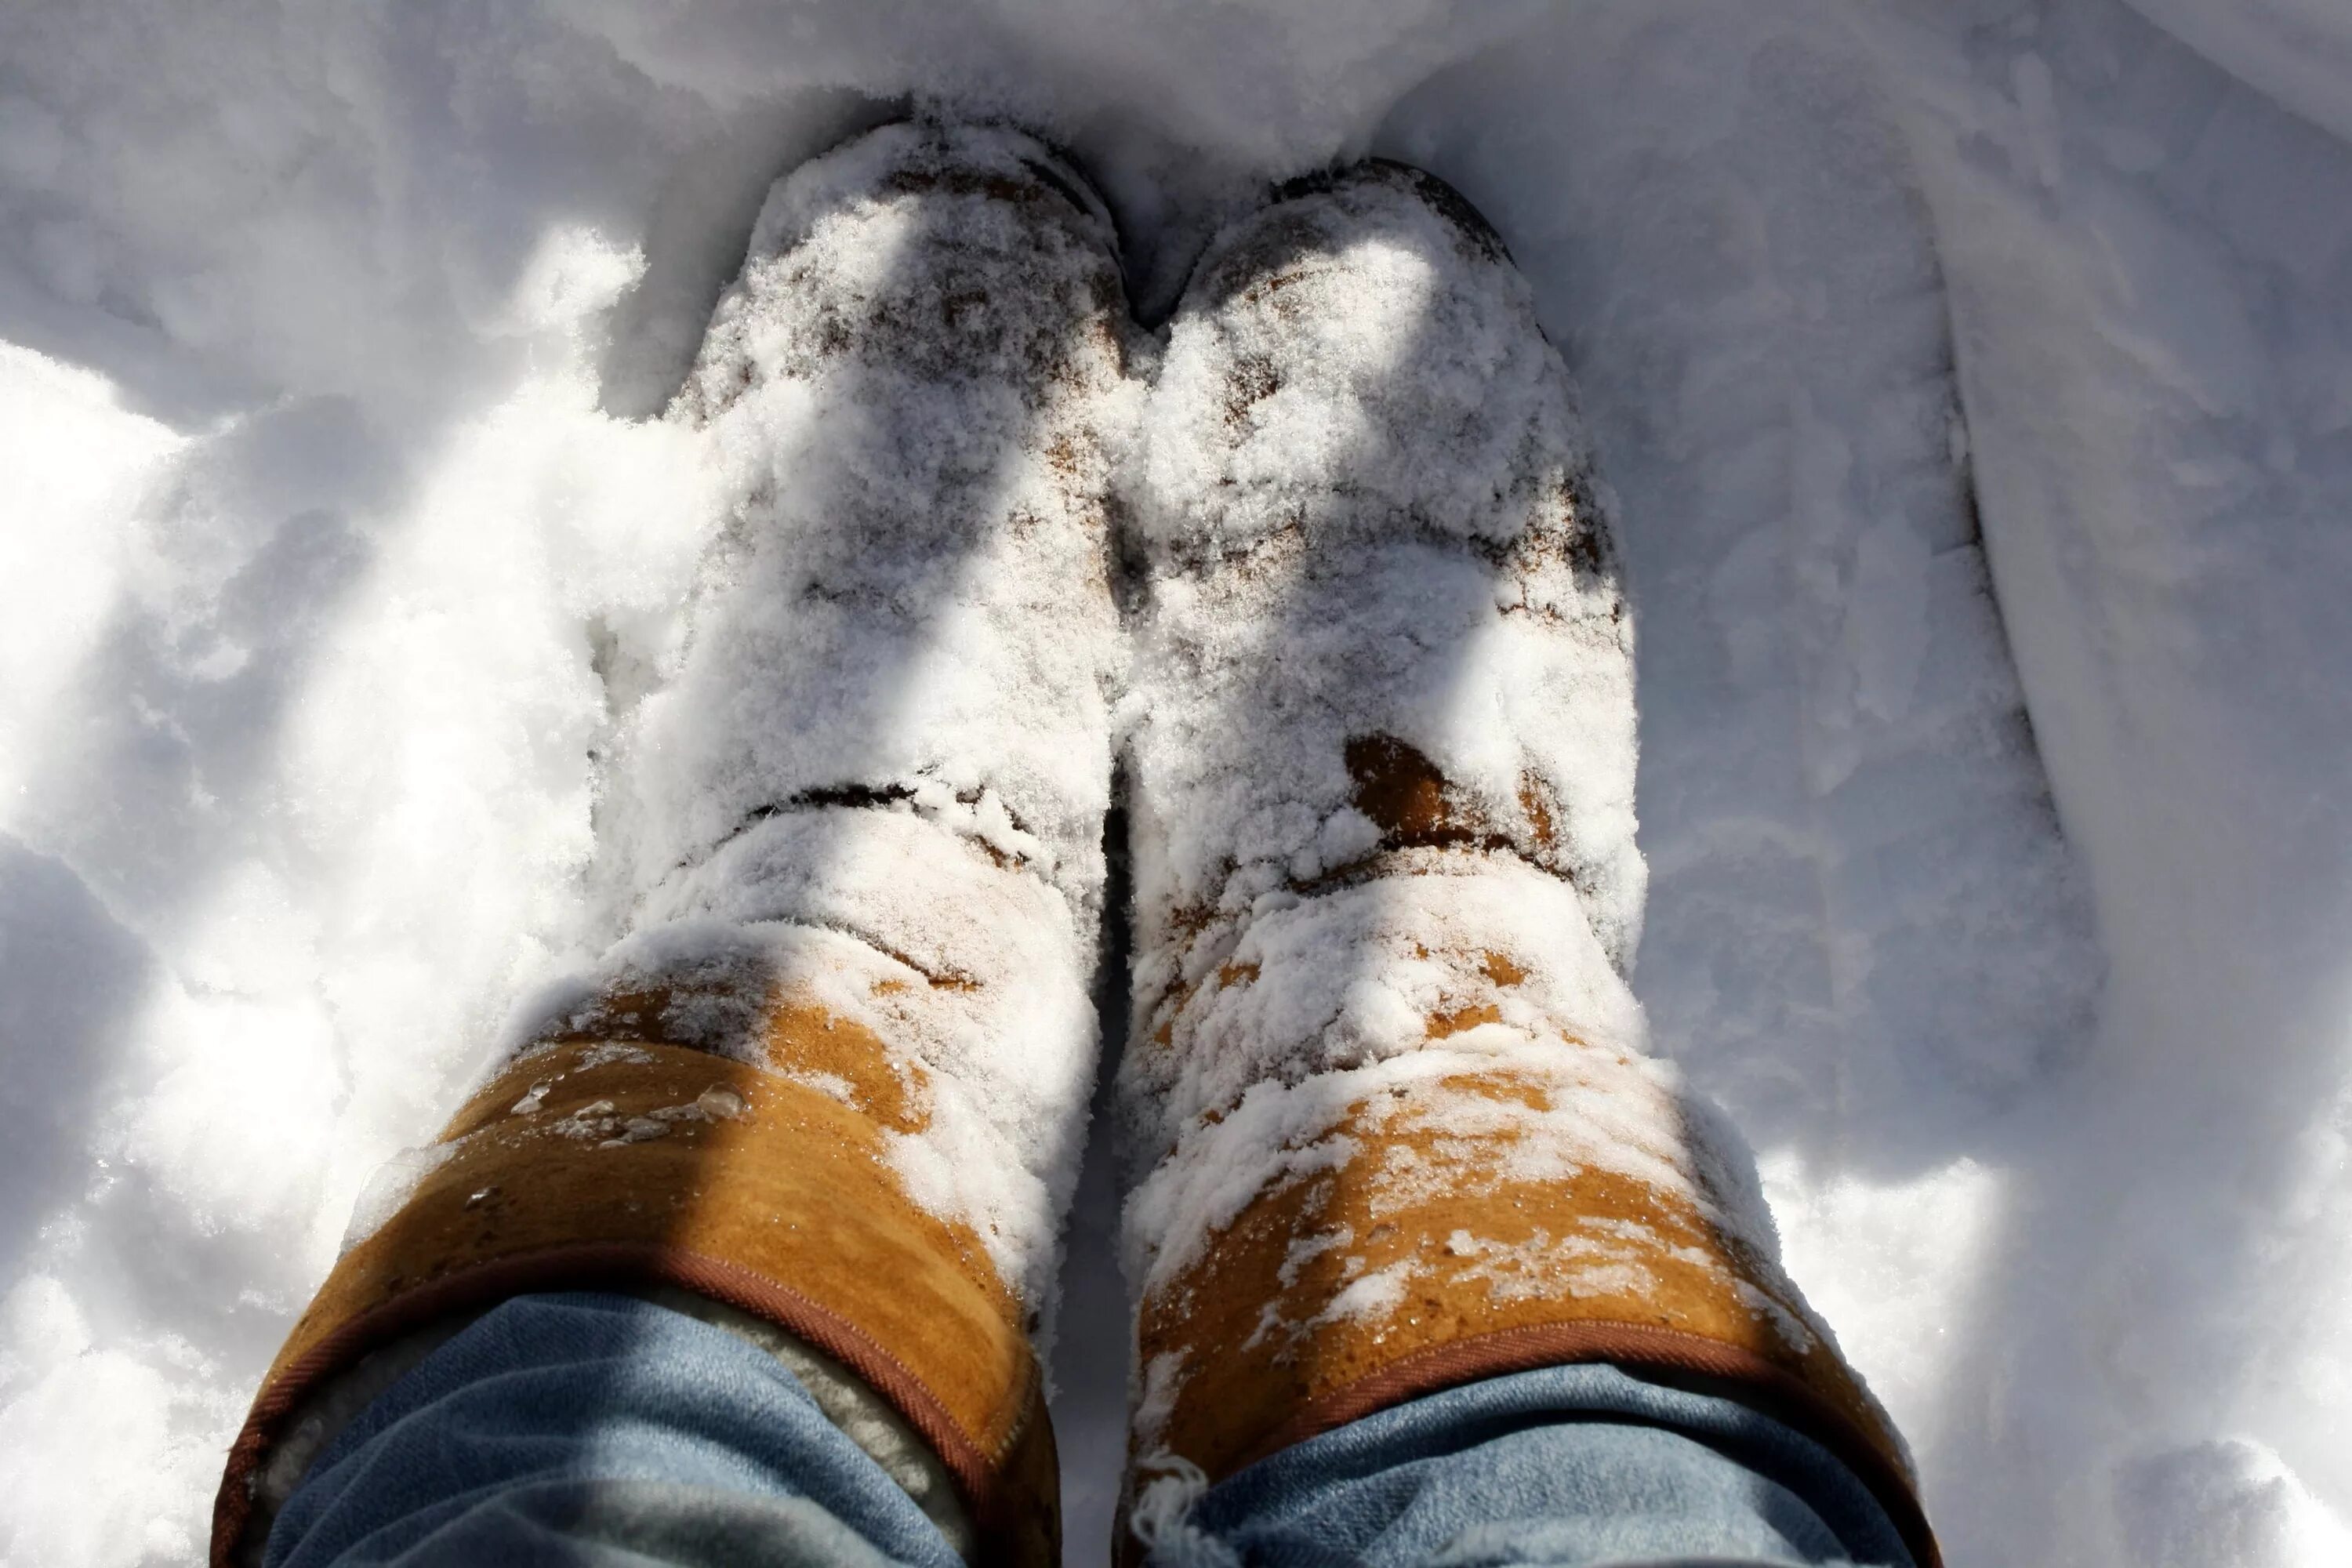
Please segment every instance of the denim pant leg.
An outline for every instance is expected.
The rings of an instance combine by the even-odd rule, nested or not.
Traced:
[[[936,1525],[773,1358],[722,1329],[635,1298],[582,1293],[519,1298],[483,1316],[398,1380],[327,1447],[278,1516],[264,1559],[268,1568],[404,1568],[492,1563],[526,1568],[730,1568],[735,1565],[952,1568],[961,1561]],[[1602,1365],[1521,1373],[1416,1400],[1287,1449],[1198,1496],[1148,1488],[1139,1513],[1161,1563],[1302,1567],[1329,1563],[1819,1564],[1847,1562],[1912,1568],[1893,1528],[1859,1482],[1822,1448],[1733,1401],[1661,1387]]]
[[[732,1333],[663,1306],[626,1296],[575,1293],[516,1297],[474,1321],[387,1389],[323,1450],[280,1511],[268,1537],[265,1568],[416,1568],[498,1563],[502,1568],[719,1568],[722,1565],[960,1568],[961,1557],[906,1491],[824,1415],[804,1387],[775,1359]]]
[[[1393,1407],[1281,1451],[1200,1494],[1178,1476],[1144,1489],[1137,1519],[1157,1540],[1150,1561],[1175,1568],[1244,1563],[1258,1568],[1519,1564],[1738,1568],[1845,1563],[1914,1567],[1896,1529],[1863,1483],[1824,1447],[1736,1401],[1650,1383],[1607,1364],[1545,1368],[1473,1384]]]

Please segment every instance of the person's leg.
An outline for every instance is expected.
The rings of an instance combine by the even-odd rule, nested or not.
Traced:
[[[1704,1562],[1717,1568],[1778,1568],[1844,1563],[1915,1568],[1915,1559],[1870,1489],[1822,1446],[1733,1395],[1660,1384],[1604,1363],[1555,1366],[1466,1384],[1394,1405],[1286,1447],[1205,1490],[1195,1472],[1145,1476],[1134,1525],[1153,1563],[1247,1563],[1267,1568],[1343,1563],[1382,1568],[1428,1564],[1539,1563],[1612,1568]]]
[[[955,1568],[975,1543],[944,1473],[917,1434],[844,1369],[749,1318],[714,1323],[712,1310],[680,1296],[667,1305],[629,1296],[581,1293],[513,1297],[436,1345],[356,1409],[314,1456],[275,1520],[265,1568],[417,1568],[449,1563],[731,1568],[733,1564],[887,1563]]]
[[[1137,1465],[1198,1471],[1237,1539],[1290,1541],[1279,1561],[1353,1561],[1329,1520],[1410,1495],[1476,1503],[1493,1527],[1735,1558],[1793,1538],[1759,1512],[1726,1517],[1701,1499],[1786,1493],[1690,1426],[1570,1408],[1493,1444],[1423,1418],[1467,1386],[1536,1369],[1609,1364],[1651,1384],[1701,1384],[1827,1454],[1833,1490],[1859,1485],[1921,1562],[1933,1556],[1899,1438],[1775,1261],[1772,1226],[1738,1143],[1647,1049],[1644,1018],[1624,979],[1640,926],[1645,870],[1634,844],[1632,632],[1600,490],[1564,372],[1498,239],[1454,193],[1412,171],[1370,164],[1293,185],[1212,243],[1181,301],[1146,418],[1146,491],[1138,509],[1147,574],[1133,756],[1138,999],[1120,1097],[1134,1167],[1126,1245],[1138,1298]],[[1402,1558],[1442,1540],[1475,1559],[1471,1516],[1433,1502],[1410,1517]],[[1296,1478],[1395,1432],[1381,1469],[1329,1493]],[[1665,1494],[1687,1499],[1686,1531],[1657,1534]],[[1244,1515],[1300,1486],[1324,1500]],[[1574,1509],[1537,1482],[1571,1477]],[[1835,1550],[1880,1550],[1868,1530]]]
[[[1009,132],[901,124],[859,138],[779,183],[670,417],[699,427],[732,500],[679,663],[627,719],[600,805],[599,871],[626,936],[587,973],[530,1010],[519,1046],[418,1159],[295,1327],[234,1450],[215,1515],[216,1563],[255,1551],[288,1442],[366,1353],[530,1290],[677,1289],[781,1328],[842,1363],[919,1432],[951,1478],[986,1554],[1036,1563],[1056,1556],[1055,1469],[1034,1340],[1050,1315],[1059,1225],[1074,1180],[1098,1036],[1088,987],[1096,965],[1119,639],[1110,581],[1109,478],[1128,402],[1125,308],[1112,227],[1099,204],[1044,147]],[[628,1397],[645,1369],[603,1356],[573,1378],[579,1409]]]

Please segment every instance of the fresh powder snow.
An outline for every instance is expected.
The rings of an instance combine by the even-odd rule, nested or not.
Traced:
[[[1026,124],[1060,144],[1102,190],[1147,323],[1164,318],[1210,235],[1275,180],[1373,151],[1429,166],[1494,220],[1570,370],[1623,558],[1635,654],[1639,839],[1649,877],[1610,934],[1658,1054],[1753,1146],[1790,1268],[1907,1433],[1954,1563],[2314,1568],[2352,1556],[2352,13],[2315,0],[1579,0],[1450,6],[1425,0],[681,1],[367,9],[299,0],[19,0],[0,11],[0,1562],[78,1568],[195,1563],[226,1437],[375,1177],[628,922],[623,885],[727,810],[613,788],[615,762],[698,700],[682,683],[728,517],[782,451],[672,406],[780,173],[919,104]],[[1055,1351],[1071,1562],[1101,1560],[1128,1395],[1114,1162],[1098,1136],[1077,1181]],[[1053,807],[1093,761],[1039,753],[1022,802],[951,781],[867,825],[880,876],[891,832],[940,825],[1052,872],[1074,909],[1100,896],[1097,859]],[[677,921],[742,914],[689,878],[650,892]],[[1063,1149],[994,1201],[1033,1204],[1069,1176]],[[1115,1037],[1126,1009],[1117,953],[1096,999]]]

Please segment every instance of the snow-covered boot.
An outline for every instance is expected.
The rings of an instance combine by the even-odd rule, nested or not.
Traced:
[[[1448,187],[1403,167],[1375,163],[1297,184],[1213,241],[1186,288],[1146,412],[1137,520],[1148,579],[1137,657],[1131,814],[1137,883],[1136,1017],[1119,1093],[1133,1163],[1123,1245],[1139,1308],[1133,1442],[1139,1477],[1193,1487],[1344,1422],[1435,1390],[1516,1370],[1597,1360],[1732,1391],[1811,1432],[1865,1476],[1927,1561],[1930,1551],[1900,1439],[1779,1267],[1771,1222],[1739,1147],[1646,1051],[1644,1018],[1625,981],[1641,919],[1646,871],[1634,842],[1635,718],[1629,623],[1606,514],[1563,365],[1538,329],[1530,293],[1489,227]],[[1145,1486],[1138,1518],[1162,1534],[1170,1500]]]
[[[1057,1562],[1056,1474],[1035,1341],[1049,1317],[1060,1223],[1076,1169],[1098,1035],[1088,988],[1097,956],[1120,643],[1110,579],[1108,479],[1137,396],[1124,376],[1128,319],[1109,218],[1051,153],[1015,132],[905,123],[857,139],[778,183],[671,417],[703,429],[735,500],[677,671],[635,713],[608,777],[601,851],[625,915],[619,944],[519,1027],[515,1047],[339,1263],[269,1373],[236,1450],[216,1523],[222,1560],[315,1442],[323,1394],[367,1352],[524,1290],[586,1287],[691,1293],[821,1352],[891,1409],[943,1468],[984,1560]]]

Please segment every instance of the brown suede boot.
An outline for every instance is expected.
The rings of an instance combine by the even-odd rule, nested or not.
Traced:
[[[1035,1343],[1048,1325],[1060,1220],[1074,1181],[1097,1040],[1088,985],[1096,963],[1119,639],[1109,579],[1108,480],[1133,396],[1123,375],[1127,315],[1108,217],[1064,165],[1025,136],[903,124],[864,136],[778,184],[672,417],[702,429],[735,500],[680,666],[627,724],[604,800],[604,870],[625,936],[591,973],[536,1010],[509,1058],[463,1107],[335,1268],[268,1373],[232,1455],[215,1517],[215,1563],[239,1560],[355,1385],[415,1338],[522,1291],[582,1287],[677,1293],[814,1350],[790,1364],[834,1369],[877,1394],[943,1467],[986,1562],[1057,1563],[1056,1469]]]
[[[1136,1024],[1120,1085],[1134,1166],[1124,1246],[1139,1303],[1135,1460],[1215,1481],[1286,1446],[1412,1397],[1513,1371],[1591,1360],[1731,1394],[1816,1436],[1865,1479],[1924,1564],[1935,1557],[1899,1437],[1777,1263],[1773,1226],[1738,1145],[1646,1050],[1644,1018],[1624,979],[1639,928],[1645,871],[1634,843],[1632,638],[1604,508],[1563,367],[1537,326],[1531,296],[1490,229],[1441,183],[1394,165],[1369,165],[1297,184],[1212,244],[1182,299],[1145,417],[1145,484],[1138,500],[1150,589],[1138,649],[1133,818],[1138,897]]]

